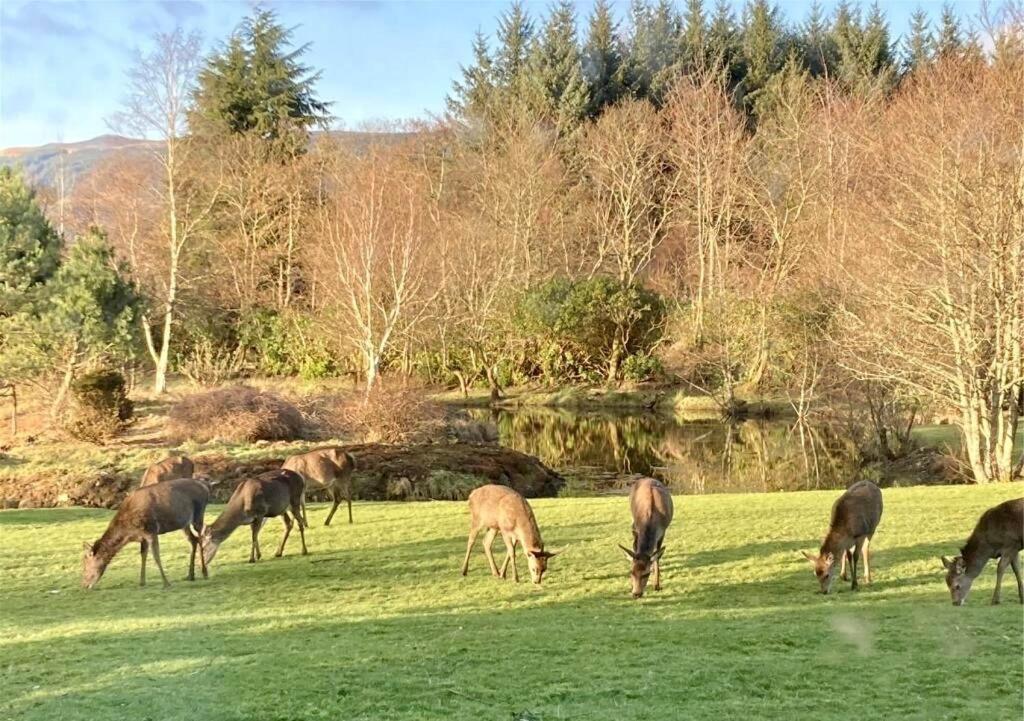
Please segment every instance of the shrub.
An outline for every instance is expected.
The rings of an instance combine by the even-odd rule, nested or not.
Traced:
[[[305,427],[303,416],[297,408],[276,394],[241,385],[235,385],[185,397],[171,408],[167,424],[167,435],[176,442],[187,440],[202,442],[214,440],[237,442],[249,442],[259,440],[293,440],[300,437]]]
[[[363,442],[410,443],[438,441],[444,439],[446,432],[445,413],[440,405],[426,398],[422,388],[391,388],[379,382],[368,395],[356,394],[335,397],[320,414],[325,429],[337,436],[360,438]]]
[[[104,443],[117,435],[131,418],[133,413],[133,404],[128,398],[126,383],[122,374],[112,370],[100,370],[85,374],[75,381],[72,386],[73,404],[64,424],[65,430],[75,438],[95,443]]]
[[[629,381],[636,382],[640,382],[656,378],[664,374],[664,370],[660,361],[657,357],[647,354],[638,354],[629,355],[623,363],[622,370],[623,377]]]

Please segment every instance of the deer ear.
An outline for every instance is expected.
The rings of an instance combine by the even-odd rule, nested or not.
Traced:
[[[817,564],[817,557],[805,551],[800,552],[812,566]]]
[[[941,561],[945,569],[948,570],[953,566],[953,562],[948,559],[944,556],[941,556]]]
[[[617,544],[618,546],[623,552],[627,558],[627,559],[631,561],[635,559],[635,554],[630,550],[620,544]]]

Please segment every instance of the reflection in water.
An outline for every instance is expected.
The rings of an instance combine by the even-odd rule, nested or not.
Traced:
[[[736,424],[724,422],[680,422],[670,416],[650,413],[635,414],[611,412],[587,413],[545,408],[473,411],[478,418],[491,420],[497,424],[501,443],[539,458],[565,475],[569,482],[563,494],[578,495],[624,489],[631,483],[630,474],[654,475],[681,493],[698,493],[795,490],[846,487],[855,477],[858,462],[853,446],[827,427],[796,426],[792,421],[748,421]]]

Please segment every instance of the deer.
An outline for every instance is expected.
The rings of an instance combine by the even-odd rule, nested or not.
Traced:
[[[1001,584],[1007,564],[1011,567],[1016,578],[1019,601],[1024,605],[1024,585],[1021,580],[1020,553],[1024,546],[1024,497],[1004,502],[989,509],[982,514],[967,542],[960,550],[960,554],[952,559],[941,557],[942,563],[947,572],[946,581],[954,606],[964,606],[973,583],[990,559],[999,558],[996,569],[996,583],[991,605],[998,605],[1001,601]]]
[[[812,566],[819,583],[822,594],[829,594],[836,576],[837,564],[842,566],[841,576],[846,580],[846,565],[850,566],[852,573],[851,591],[858,591],[858,555],[863,560],[865,580],[870,584],[869,546],[882,515],[883,508],[882,495],[877,485],[870,481],[862,480],[851,485],[835,502],[832,509],[830,527],[817,556],[804,552],[804,556]]]
[[[532,509],[523,496],[509,487],[489,483],[471,492],[468,499],[471,519],[466,554],[461,570],[463,576],[467,575],[471,552],[480,531],[488,528],[483,543],[484,551],[494,577],[506,578],[508,567],[511,561],[514,581],[518,583],[519,578],[515,555],[517,547],[521,545],[526,555],[532,582],[540,586],[547,568],[547,561],[562,551],[546,551]],[[496,536],[500,531],[506,548],[506,557],[500,571],[495,562],[491,547]]]
[[[618,545],[631,563],[630,577],[632,597],[637,600],[643,596],[652,572],[654,576],[654,590],[661,591],[661,573],[660,562],[665,550],[663,543],[666,531],[673,518],[673,502],[669,490],[660,482],[651,478],[641,478],[633,486],[629,494],[630,507],[633,519],[632,531],[633,537],[633,550]]]
[[[303,454],[291,456],[284,463],[281,468],[295,472],[302,476],[307,488],[315,490],[328,489],[334,503],[326,518],[324,525],[328,527],[343,497],[347,499],[349,524],[353,523],[352,506],[352,476],[356,466],[355,458],[339,446],[314,450]],[[302,505],[303,520],[308,527],[308,520],[305,514],[305,500]]]
[[[114,556],[128,543],[138,541],[141,547],[140,586],[145,586],[147,555],[150,547],[165,588],[170,586],[160,558],[159,535],[181,529],[192,546],[187,580],[195,581],[195,562],[200,533],[204,530],[204,513],[210,497],[208,485],[193,479],[176,479],[134,490],[124,499],[103,535],[94,543],[84,542],[82,587],[90,590],[97,584]],[[208,578],[207,566],[200,553],[200,563],[203,577]]]
[[[241,482],[230,497],[226,507],[219,517],[204,529],[200,537],[201,550],[206,566],[210,565],[223,542],[241,525],[251,525],[252,538],[249,563],[255,563],[262,557],[258,540],[259,533],[267,518],[281,516],[286,531],[274,556],[281,557],[293,526],[293,521],[288,512],[289,508],[299,529],[303,556],[308,554],[304,533],[305,524],[301,512],[304,484],[302,477],[293,471],[283,469],[268,472]]]
[[[193,477],[194,467],[192,460],[185,456],[171,456],[161,461],[153,464],[144,472],[139,487],[144,487],[168,480]]]

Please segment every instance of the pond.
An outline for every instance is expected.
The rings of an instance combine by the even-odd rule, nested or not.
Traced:
[[[637,474],[657,477],[676,491],[689,494],[725,492],[764,492],[844,488],[856,477],[859,462],[853,445],[828,428],[802,425],[790,420],[748,420],[736,423],[721,421],[686,421],[661,413],[629,411],[585,412],[551,408],[472,410],[477,420],[489,420],[497,426],[501,444],[535,456],[567,478],[567,485],[561,495],[590,495],[626,491]]]

